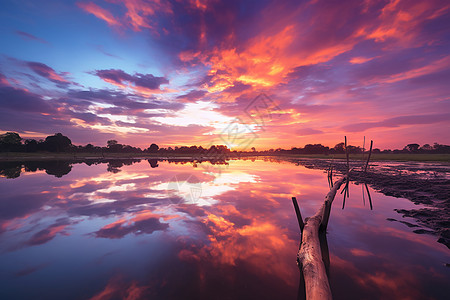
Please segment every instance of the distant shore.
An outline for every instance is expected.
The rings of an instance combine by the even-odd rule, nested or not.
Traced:
[[[97,159],[156,159],[160,160],[171,159],[187,159],[197,160],[201,159],[205,160],[216,159],[217,157],[213,156],[193,154],[172,154],[167,155],[162,153],[77,153],[70,153],[66,152],[62,153],[46,152],[27,153],[21,152],[5,152],[0,154],[0,161],[19,161],[52,160],[74,160]],[[410,154],[406,153],[395,154],[373,153],[371,157],[371,161],[430,161],[450,162],[450,154]],[[283,155],[272,155],[247,152],[241,153],[231,153],[226,155],[220,156],[220,159],[234,159],[254,157],[270,157],[293,158],[331,159],[345,159],[345,154],[323,155],[325,154],[305,154]],[[362,160],[362,154],[350,154],[350,160]],[[367,154],[364,156],[367,158]]]

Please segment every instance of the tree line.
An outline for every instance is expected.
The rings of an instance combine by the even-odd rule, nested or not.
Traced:
[[[205,148],[201,146],[180,146],[160,148],[157,144],[153,143],[146,149],[118,143],[118,140],[108,140],[106,146],[101,147],[90,144],[84,145],[73,145],[70,138],[60,133],[57,133],[40,140],[30,139],[22,139],[18,133],[14,132],[7,132],[4,134],[0,135],[0,152],[57,152],[80,153],[157,153],[163,155],[180,154],[204,156],[224,156],[232,154],[284,155],[295,154],[342,154],[346,152],[344,143],[340,143],[331,148],[320,144],[308,144],[303,147],[294,147],[290,149],[283,149],[281,148],[258,151],[253,146],[250,151],[231,151],[226,145],[214,145]],[[373,149],[372,153],[418,153],[441,154],[450,154],[450,146],[434,143],[433,145],[425,144],[421,146],[416,143],[406,145],[402,150],[397,149],[393,150],[388,149],[382,150],[377,148]],[[357,146],[347,145],[347,151],[351,154],[360,154],[367,150]]]

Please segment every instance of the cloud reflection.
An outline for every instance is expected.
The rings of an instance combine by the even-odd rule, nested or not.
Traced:
[[[132,299],[186,297],[212,298],[219,290],[223,295],[237,298],[248,292],[263,299],[281,296],[291,298],[297,294],[299,272],[295,261],[300,235],[289,197],[295,195],[305,216],[312,215],[320,205],[327,190],[326,173],[287,162],[232,160],[227,168],[218,173],[190,164],[159,162],[159,168],[154,168],[146,161],[121,166],[118,173],[108,172],[106,164],[74,164],[69,175],[61,177],[49,176],[43,172],[31,172],[14,180],[1,178],[0,187],[8,186],[1,201],[0,215],[2,255],[18,255],[22,252],[32,257],[38,257],[43,249],[60,249],[64,256],[83,266],[85,276],[100,276],[101,280],[92,285],[87,296],[93,299]],[[345,209],[332,212],[329,226],[330,268],[333,290],[339,298],[350,298],[349,290],[360,298],[403,297],[416,299],[426,295],[427,285],[444,285],[445,275],[427,262],[419,259],[425,252],[433,261],[445,254],[440,245],[428,236],[414,234],[409,227],[386,220],[386,214],[393,214],[393,199],[374,192],[375,210],[371,211],[364,207],[356,194],[359,189],[355,190]],[[204,197],[211,200],[208,205],[183,201],[179,196],[167,194],[168,181],[179,173],[192,173],[205,191]],[[24,274],[16,278],[34,276],[34,268],[25,266],[16,266],[10,274]],[[84,242],[89,249],[81,255],[75,250],[60,245]],[[95,263],[96,269],[86,266],[101,259],[102,263]],[[409,255],[402,255],[404,249],[409,249]],[[66,271],[70,272],[73,267],[69,264]]]

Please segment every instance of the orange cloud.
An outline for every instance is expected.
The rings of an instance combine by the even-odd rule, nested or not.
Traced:
[[[415,29],[425,21],[436,18],[444,14],[450,7],[450,4],[443,7],[433,1],[418,1],[396,0],[391,0],[382,10],[382,12],[379,18],[380,25],[371,30],[366,30],[367,38],[369,39],[373,39],[378,42],[383,42],[389,39],[393,38],[403,43],[417,42],[415,39],[420,31]]]
[[[142,299],[145,293],[148,288],[147,286],[141,286],[135,281],[128,283],[124,281],[119,277],[113,277],[108,283],[102,290],[88,300],[100,300],[119,299],[117,298],[128,300],[133,300]]]
[[[140,31],[142,27],[147,28],[153,28],[153,25],[149,21],[149,16],[153,16],[157,12],[170,13],[172,12],[169,1],[152,0],[154,1],[132,0],[127,0],[123,2],[127,9],[126,17],[128,18],[130,24],[135,31]]]
[[[239,47],[225,48],[217,47],[209,52],[198,52],[186,51],[179,54],[180,61],[193,63],[197,60],[210,67],[208,75],[212,77],[209,83],[202,87],[207,88],[209,92],[221,92],[234,86],[236,82],[247,84],[259,89],[271,87],[286,81],[286,76],[296,67],[326,62],[343,53],[351,50],[361,37],[356,33],[341,41],[332,41],[324,45],[317,46],[316,49],[309,49],[305,46],[297,46],[297,38],[302,26],[298,24],[288,24],[277,32],[269,34],[260,34]],[[229,35],[229,42],[225,42],[224,45],[233,44],[234,36]]]
[[[371,57],[373,58],[359,57],[354,57],[348,61],[352,64],[361,64],[369,61],[375,58]]]
[[[87,12],[92,14],[98,18],[103,20],[108,23],[108,25],[112,26],[116,26],[120,25],[120,22],[107,10],[106,10],[91,2],[87,3],[82,3],[80,2],[76,4],[81,8]]]
[[[194,252],[184,249],[178,255],[180,259],[201,261],[207,259],[211,259],[214,264],[224,264],[235,265],[240,261],[245,261],[253,266],[258,272],[274,274],[289,284],[292,284],[291,277],[295,276],[296,268],[292,268],[291,260],[286,258],[295,255],[297,245],[297,241],[290,240],[287,235],[286,229],[283,229],[272,223],[265,221],[253,219],[251,224],[240,227],[226,218],[235,217],[246,217],[233,207],[229,205],[217,207],[221,211],[220,215],[209,213],[203,222],[208,228],[211,233],[208,237],[210,243],[199,250]]]
[[[107,22],[111,26],[116,26],[124,24],[130,25],[134,31],[140,31],[144,28],[153,29],[154,25],[151,21],[150,17],[155,15],[157,12],[166,13],[173,13],[169,2],[157,0],[148,1],[140,0],[110,0],[110,2],[117,4],[124,5],[127,10],[123,18],[125,22],[120,22],[108,11],[91,2],[87,3],[78,3],[79,7],[99,18]]]

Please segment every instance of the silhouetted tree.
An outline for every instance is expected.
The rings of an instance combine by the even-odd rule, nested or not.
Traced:
[[[433,147],[429,144],[424,144],[420,149],[424,151],[432,151],[433,149]]]
[[[123,148],[123,145],[119,144],[116,140],[108,140],[107,143],[107,147],[110,153],[111,152],[121,152]]]
[[[94,152],[95,149],[93,145],[89,143],[90,144],[87,144],[84,148],[85,151],[88,152]]]
[[[22,144],[21,143],[22,139],[18,133],[14,132],[7,132],[4,134],[0,135],[0,151],[20,151],[21,149]]]
[[[441,154],[450,153],[450,146],[446,145],[442,145],[438,143],[434,143],[433,148],[434,149],[433,152],[436,153]]]
[[[52,136],[48,136],[45,140],[44,144],[45,148],[45,150],[53,152],[58,152],[67,151],[72,145],[72,143],[70,139],[60,133],[56,133],[56,134]]]
[[[408,151],[413,153],[417,152],[420,146],[419,144],[414,143],[406,145],[404,149]]]
[[[32,139],[28,139],[26,140],[25,141],[25,151],[28,152],[34,152],[38,151],[38,142],[36,140]]]
[[[324,154],[328,153],[329,147],[324,146],[320,144],[306,144],[304,148],[304,153],[309,154]]]
[[[152,143],[148,149],[146,150],[150,153],[154,153],[158,152],[159,148],[159,146],[153,143]]]
[[[333,147],[334,153],[341,154],[345,153],[345,144],[342,142],[337,144]]]

